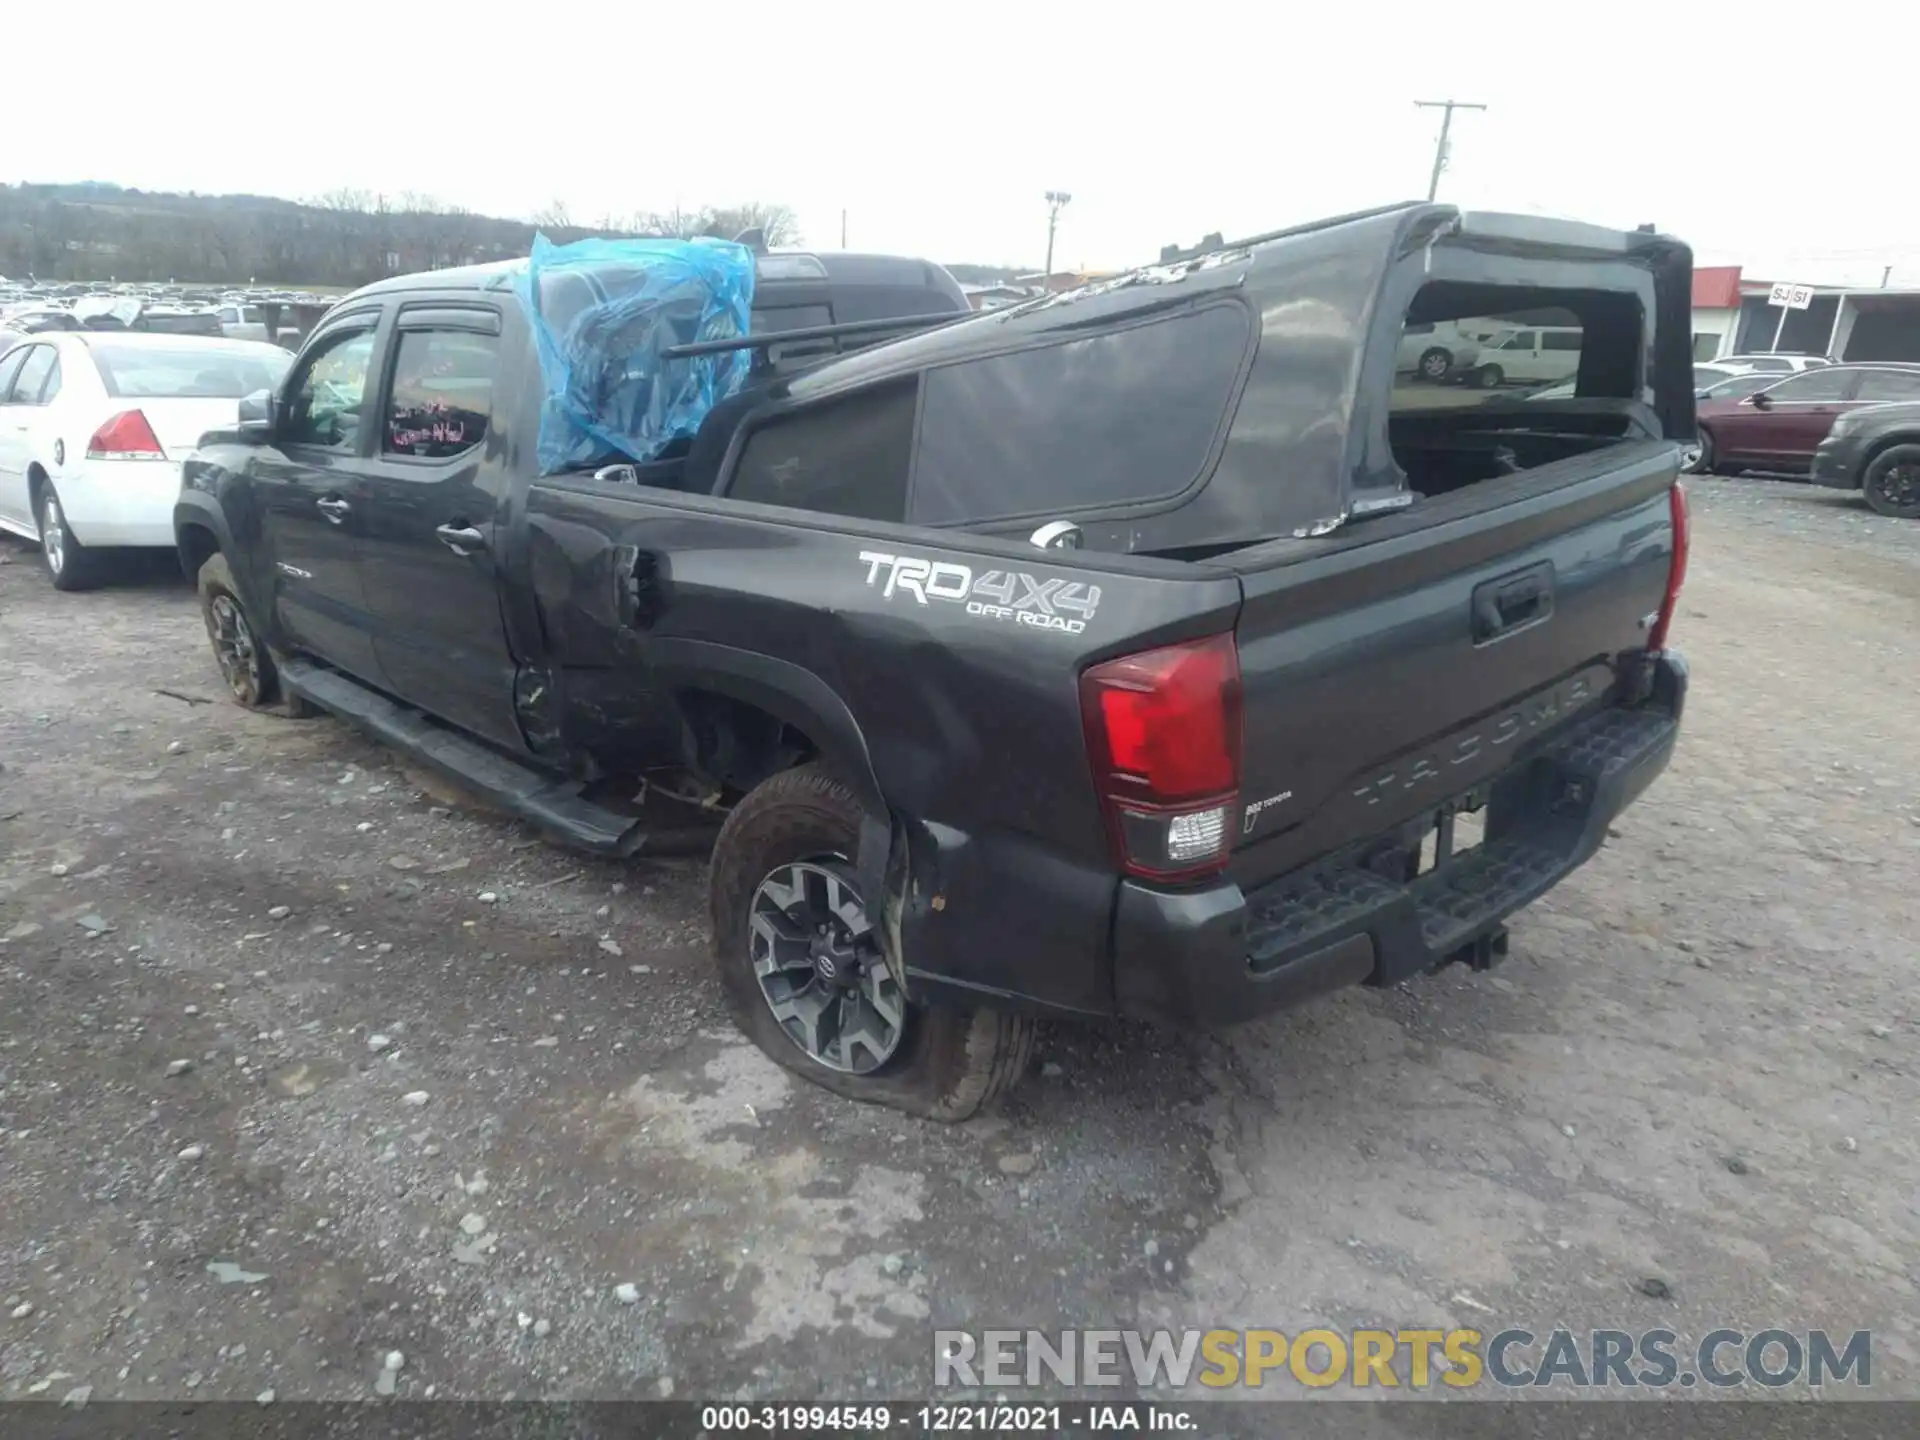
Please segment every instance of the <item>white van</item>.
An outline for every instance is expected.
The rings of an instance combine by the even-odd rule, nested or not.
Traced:
[[[1507,383],[1542,384],[1571,379],[1577,375],[1582,341],[1581,327],[1536,326],[1513,330],[1490,340],[1481,352],[1473,380],[1484,389]]]

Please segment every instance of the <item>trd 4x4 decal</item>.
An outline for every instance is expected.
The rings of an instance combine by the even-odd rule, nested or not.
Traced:
[[[867,568],[866,581],[869,586],[880,585],[885,600],[904,592],[923,605],[938,601],[963,604],[969,615],[1080,635],[1095,614],[1101,595],[1099,586],[1057,578],[1039,578],[1023,572],[995,569],[976,574],[969,565],[865,550],[858,557]]]

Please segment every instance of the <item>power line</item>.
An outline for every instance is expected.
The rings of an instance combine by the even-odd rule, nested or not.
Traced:
[[[1417,108],[1438,108],[1443,110],[1443,123],[1437,141],[1427,197],[1430,202],[1435,199],[1441,173],[1446,168],[1450,153],[1450,131],[1452,116],[1456,109],[1484,111],[1488,108],[1485,104],[1448,99],[1440,102],[1414,102]]]

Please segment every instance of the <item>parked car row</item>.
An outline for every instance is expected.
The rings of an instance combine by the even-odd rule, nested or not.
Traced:
[[[1892,516],[1920,519],[1920,498],[1909,470],[1917,456],[1897,456],[1882,463],[1885,453],[1914,440],[1905,418],[1920,410],[1920,366],[1885,363],[1824,365],[1782,377],[1771,373],[1768,384],[1743,396],[1712,391],[1751,377],[1734,377],[1702,393],[1695,403],[1701,449],[1694,470],[1735,474],[1745,470],[1806,474],[1829,486],[1860,490],[1875,509]]]

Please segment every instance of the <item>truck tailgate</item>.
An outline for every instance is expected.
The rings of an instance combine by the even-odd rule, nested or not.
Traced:
[[[1241,574],[1245,599],[1237,634],[1245,695],[1240,832],[1228,874],[1248,891],[1305,863],[1405,825],[1475,792],[1532,748],[1621,698],[1622,680],[1647,646],[1649,622],[1662,605],[1674,544],[1669,495],[1679,459],[1674,445],[1648,441],[1477,486],[1409,515],[1354,525],[1340,548],[1303,559],[1248,551]]]

